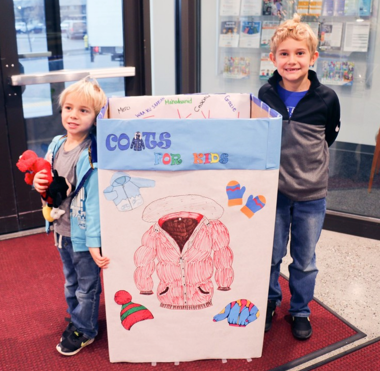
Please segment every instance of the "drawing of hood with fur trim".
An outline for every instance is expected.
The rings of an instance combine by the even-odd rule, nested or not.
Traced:
[[[158,199],[147,206],[143,213],[143,220],[150,223],[154,223],[142,237],[142,244],[134,254],[134,260],[136,267],[134,274],[135,283],[141,294],[153,294],[154,283],[152,277],[155,270],[159,279],[157,294],[161,307],[172,309],[201,309],[212,305],[212,298],[214,294],[213,275],[219,291],[228,291],[235,275],[232,267],[233,253],[229,246],[230,240],[229,233],[225,225],[219,220],[224,211],[222,207],[212,199],[197,195],[181,195]]]

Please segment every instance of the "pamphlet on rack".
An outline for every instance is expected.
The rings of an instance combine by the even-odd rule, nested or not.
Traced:
[[[261,41],[260,46],[263,47],[269,47],[271,38],[279,24],[279,21],[264,21],[263,20],[262,25]]]
[[[306,22],[310,27],[318,39],[319,39],[319,22]]]
[[[370,29],[370,22],[347,22],[346,25],[345,33],[343,50],[351,52],[367,52],[368,48],[369,37]]]
[[[334,16],[344,16],[345,6],[345,0],[335,0],[334,3]]]
[[[359,0],[345,0],[344,8],[344,12],[345,16],[357,16],[359,13]]]
[[[270,78],[273,74],[276,68],[275,67],[269,57],[269,53],[262,53],[261,55],[260,68],[260,79],[262,80],[266,80]]]
[[[299,15],[308,16],[320,16],[322,12],[322,0],[299,0],[297,6],[297,12]]]
[[[309,13],[309,6],[310,0],[299,0],[297,6],[297,13],[300,15],[308,15]]]
[[[239,46],[245,48],[259,48],[260,46],[260,38],[261,26],[261,22],[247,21],[242,20],[241,22],[240,37],[240,41]]]
[[[322,12],[322,16],[370,16],[371,10],[372,0],[324,0],[323,5]]]
[[[321,76],[321,83],[328,85],[344,85],[349,86],[353,85],[354,71],[354,63],[349,61],[331,60],[321,60],[320,64],[322,67]]]
[[[223,77],[227,79],[238,79],[249,78],[250,74],[250,58],[241,56],[225,56],[224,59]]]
[[[219,46],[222,47],[238,47],[239,39],[239,31],[238,33],[239,22],[237,21],[222,21],[221,24],[221,31],[219,41]]]
[[[220,16],[237,16],[239,15],[240,7],[240,0],[221,0],[220,5]]]
[[[342,35],[343,23],[337,22],[326,23],[321,23],[320,30],[320,49],[325,50],[340,50],[341,46]]]
[[[372,0],[359,0],[359,15],[362,16],[370,16],[371,14]]]
[[[309,16],[320,16],[322,12],[322,0],[312,0],[314,1],[310,1],[309,6]]]
[[[241,16],[260,16],[261,14],[262,2],[259,0],[242,0],[241,7],[241,13],[240,11]]]
[[[323,4],[322,11],[322,16],[333,16],[334,14],[334,0],[325,0]]]
[[[263,7],[262,11],[262,15],[274,15],[281,16],[282,12],[282,6],[283,0],[263,0],[263,4],[262,2]]]

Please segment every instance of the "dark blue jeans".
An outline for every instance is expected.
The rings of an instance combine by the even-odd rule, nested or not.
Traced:
[[[89,338],[94,338],[98,332],[98,316],[101,288],[100,273],[100,269],[94,261],[89,251],[81,252],[74,252],[71,240],[71,238],[56,234],[57,241],[61,242],[58,248],[63,264],[63,270],[65,278],[64,291],[66,300],[68,307],[67,312],[71,315],[71,320],[77,329]]]
[[[279,192],[278,194],[276,216],[274,239],[271,268],[269,294],[269,300],[274,300],[279,305],[282,299],[281,289],[278,281],[280,272],[280,266],[283,258],[287,253],[287,246],[290,233],[290,254],[293,260],[289,267],[289,284],[291,296],[289,313],[293,316],[306,317],[310,315],[310,309],[308,305],[313,297],[317,273],[315,249],[320,236],[325,216],[326,206],[326,198],[310,201],[297,202],[291,200]]]

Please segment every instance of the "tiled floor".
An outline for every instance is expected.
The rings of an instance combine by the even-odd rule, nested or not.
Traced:
[[[319,269],[315,293],[315,297],[321,301],[354,326],[365,333],[367,337],[307,363],[292,369],[296,371],[354,347],[369,340],[380,336],[380,281],[379,277],[380,265],[380,241],[342,234],[323,230],[317,249],[317,265]],[[282,273],[288,277],[287,265],[292,261],[288,253],[282,264]],[[312,331],[319,331],[316,327]]]

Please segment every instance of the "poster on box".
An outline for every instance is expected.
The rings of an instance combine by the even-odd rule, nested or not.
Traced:
[[[260,48],[260,44],[261,22],[257,21],[251,21],[243,20],[239,23],[241,23],[240,38],[239,47],[246,48]]]
[[[261,357],[262,351],[276,204],[282,118],[277,114],[271,117],[259,104],[258,109],[265,113],[264,117],[253,119],[183,120],[171,119],[98,119],[99,189],[103,253],[110,258],[110,265],[103,273],[110,361],[115,362],[181,362],[202,359],[228,359]]]
[[[241,7],[241,16],[257,16],[261,15],[261,11],[262,3],[260,0],[242,0]]]
[[[221,27],[219,39],[219,47],[238,47],[239,39],[239,22],[237,21],[222,21],[221,23]]]
[[[249,104],[250,98],[248,94],[230,93],[232,94],[196,94],[182,95],[131,97],[115,97],[109,98],[109,114],[111,118],[130,119],[134,118],[143,119],[167,118],[170,119],[199,119],[230,118],[250,118],[250,108]]]
[[[250,77],[251,59],[250,57],[238,56],[225,56],[224,58],[223,73],[223,77],[227,79],[242,79]]]

